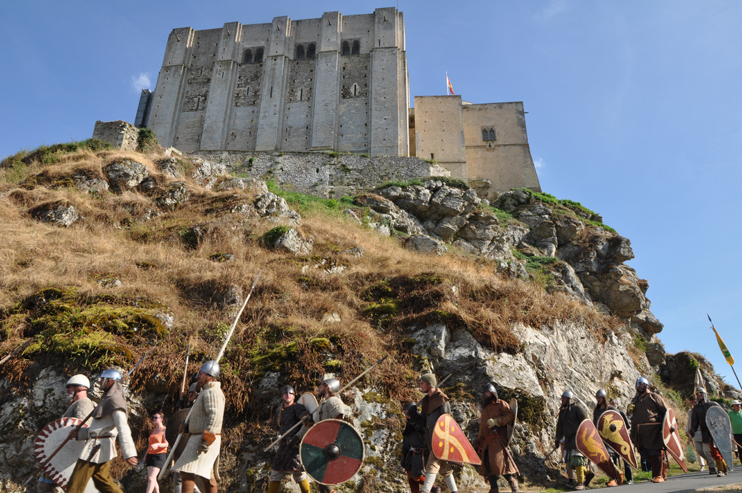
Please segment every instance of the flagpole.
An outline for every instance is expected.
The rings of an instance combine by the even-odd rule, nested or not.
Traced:
[[[729,350],[725,344],[722,340],[711,319],[710,315],[706,314],[711,324],[711,327],[715,334],[721,350],[723,355],[730,366],[731,367],[736,379],[737,379],[740,390],[742,390],[742,384],[739,379],[733,366],[734,360]]]
[[[742,383],[740,383],[739,377],[738,377],[734,368],[733,365],[730,365],[732,369],[736,379],[737,379],[738,383],[739,386],[740,384],[740,389],[742,389]]]
[[[445,71],[446,75],[446,95],[449,95],[449,91],[448,80],[449,80],[447,74],[447,70]]]

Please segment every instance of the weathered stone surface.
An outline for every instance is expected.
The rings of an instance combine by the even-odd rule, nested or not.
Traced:
[[[352,248],[345,250],[341,252],[340,253],[348,255],[359,258],[364,256],[365,252],[362,248],[358,247],[352,247]]]
[[[556,284],[553,290],[564,292],[574,297],[583,301],[588,304],[592,304],[589,297],[586,293],[583,285],[572,267],[568,264],[564,262],[559,262],[554,264],[551,270],[555,280]]]
[[[497,208],[510,212],[511,212],[517,208],[533,202],[531,195],[527,191],[521,190],[513,190],[515,191],[506,192],[500,195],[500,197],[494,202]]]
[[[661,332],[664,326],[652,313],[649,309],[645,309],[631,316],[631,321],[640,326],[645,333],[650,336]]]
[[[447,249],[443,243],[425,235],[413,235],[406,239],[405,243],[405,247],[411,250],[417,251],[424,254],[431,254],[442,255]]]
[[[650,365],[658,367],[666,363],[665,352],[664,346],[660,343],[650,343],[652,342],[646,344],[646,355]]]
[[[161,208],[166,209],[173,209],[189,200],[189,196],[184,182],[174,182],[169,185],[156,200],[157,205]]]
[[[285,200],[270,192],[266,192],[257,196],[253,204],[259,216],[273,221],[280,222],[297,226],[301,224],[301,216],[290,208]]]
[[[104,168],[104,172],[108,180],[111,190],[117,192],[121,192],[133,189],[139,186],[143,181],[149,177],[149,173],[146,167],[142,164],[128,159],[125,159],[119,162],[115,162],[108,165]]]
[[[221,183],[217,188],[217,190],[244,190],[248,189],[254,191],[255,193],[262,194],[269,193],[267,185],[262,181],[255,178],[232,178]]]
[[[174,178],[180,178],[180,172],[178,169],[178,160],[172,157],[167,159],[162,160],[156,163],[159,170],[163,173]]]
[[[309,239],[305,240],[295,229],[291,228],[290,229],[278,237],[271,247],[278,250],[285,250],[296,255],[305,255],[311,253],[313,246],[313,240]]]
[[[39,221],[63,227],[68,227],[80,219],[78,212],[74,206],[65,202],[52,202],[37,206],[30,211],[32,216]]]
[[[109,190],[109,185],[107,181],[103,179],[95,172],[91,170],[83,169],[75,172],[71,177],[73,181],[75,188],[84,192],[101,194]]]
[[[556,218],[554,221],[558,242],[558,246],[562,246],[570,243],[576,239],[585,228],[585,224],[577,219],[567,215],[563,215]]]

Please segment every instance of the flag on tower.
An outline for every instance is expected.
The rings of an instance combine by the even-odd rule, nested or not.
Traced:
[[[447,90],[450,96],[451,95],[455,95],[452,85],[446,71],[447,86]]]

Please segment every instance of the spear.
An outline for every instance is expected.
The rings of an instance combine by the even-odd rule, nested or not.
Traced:
[[[734,362],[734,359],[726,345],[725,345],[713,323],[708,313],[707,316],[711,324],[711,327],[715,334],[720,348],[727,362],[730,366],[740,386],[740,389],[742,389],[742,384],[739,379],[733,366]]]
[[[233,323],[215,360],[217,364],[223,355],[244,310],[265,268],[264,266],[258,274],[244,302]],[[169,468],[175,451],[182,437],[183,433],[181,431],[172,446],[164,464],[158,475],[158,479],[162,479]],[[193,410],[192,406],[186,418],[183,423],[186,428],[188,424]]]
[[[352,380],[337,392],[338,395],[348,388],[354,383],[371,371],[374,368],[388,358],[388,355],[382,358],[373,365],[367,369],[362,373]],[[288,430],[265,448],[264,453],[271,449],[274,445],[280,441],[282,437],[288,434],[298,427],[302,422],[298,422]]]
[[[0,360],[0,365],[2,365],[16,354],[27,347],[29,345],[30,345],[33,340],[33,338],[31,338],[16,348],[7,355]]]
[[[186,357],[184,372],[184,374],[182,382],[180,395],[180,399],[183,400],[185,393],[185,388],[187,380],[187,372],[190,352],[190,348],[191,344],[189,339]]]

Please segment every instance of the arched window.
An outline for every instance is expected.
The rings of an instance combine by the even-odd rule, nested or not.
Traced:
[[[306,57],[309,58],[315,58],[316,45],[314,43],[310,43],[307,48]]]
[[[352,51],[352,55],[356,55],[360,54],[360,43],[358,40],[354,40],[356,41],[353,41]]]
[[[350,46],[348,42],[349,41],[343,41],[342,44],[342,55],[350,55]]]
[[[254,63],[262,63],[263,61],[263,57],[264,51],[263,47],[260,47],[256,49],[254,60],[253,59]]]
[[[248,50],[245,50],[243,58],[243,63],[252,63],[253,59],[253,54],[251,49],[246,49]]]
[[[296,59],[301,59],[305,58],[305,53],[304,46],[302,45],[297,45],[296,48]]]
[[[496,139],[495,131],[494,128],[490,128],[492,129],[489,129],[489,140],[491,141],[495,141]]]
[[[487,141],[489,140],[489,136],[488,129],[482,129],[482,137],[483,141]]]

